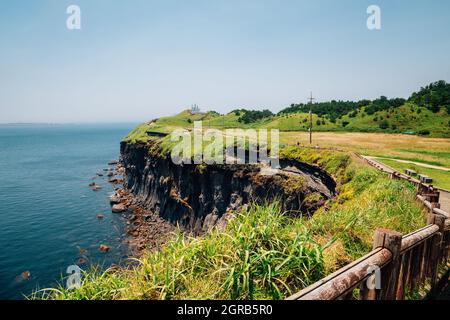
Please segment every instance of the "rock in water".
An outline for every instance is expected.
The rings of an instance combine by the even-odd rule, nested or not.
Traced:
[[[104,215],[102,214],[98,214],[97,217],[97,219],[103,219],[104,217]]]
[[[29,280],[29,279],[31,275],[30,271],[25,271],[21,273],[21,278],[24,280]]]
[[[116,160],[113,160],[109,162],[108,165],[116,165],[120,163]]]
[[[104,252],[108,252],[110,249],[110,247],[106,245],[102,244],[101,244],[99,248],[100,251]]]
[[[123,204],[115,204],[114,206],[113,204],[112,211],[114,213],[121,213],[126,211],[126,206]]]

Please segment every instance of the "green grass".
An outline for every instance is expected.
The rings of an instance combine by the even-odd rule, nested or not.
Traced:
[[[449,190],[450,190],[450,171],[446,171],[429,168],[427,168],[413,164],[401,163],[393,160],[381,159],[377,159],[381,162],[399,171],[400,172],[404,173],[406,169],[411,169],[415,171],[419,174],[424,174],[434,179],[432,185]]]
[[[386,157],[392,159],[394,159],[420,163],[437,166],[444,167],[446,166],[446,164],[440,161],[429,160],[425,160],[420,158],[414,157],[391,156]],[[380,153],[378,153],[372,156],[380,158],[386,158],[385,156],[384,156]]]
[[[429,131],[431,136],[436,137],[450,137],[450,117],[444,109],[437,113],[433,113],[428,109],[416,106],[407,102],[404,106],[390,110],[381,111],[371,115],[367,115],[364,108],[359,109],[354,117],[349,116],[351,113],[343,116],[334,123],[325,117],[321,117],[313,113],[313,127],[314,131],[324,132],[328,131],[341,132],[364,132],[387,133],[402,133],[419,134],[424,131]],[[224,129],[227,128],[257,128],[278,129],[281,131],[307,131],[309,126],[309,115],[306,113],[300,113],[277,115],[257,121],[253,123],[245,124],[239,122],[239,115],[233,112],[223,115],[214,112],[210,112],[197,114],[192,114],[188,111],[184,111],[175,116],[157,119],[151,126],[155,131],[169,132],[175,127],[192,128],[194,121],[202,121],[205,128],[211,127]],[[381,122],[386,122],[387,128],[380,128]]]
[[[445,159],[450,159],[450,152],[445,152],[429,150],[415,149],[400,149],[397,151],[403,152],[417,154],[417,153],[420,154],[428,155],[436,157],[447,158]]]
[[[101,273],[95,270],[85,273],[81,288],[69,291],[62,286],[56,289],[36,292],[32,299],[46,299],[282,299],[318,280],[327,274],[370,251],[374,229],[381,227],[393,229],[406,233],[417,229],[425,224],[423,213],[414,200],[415,192],[413,186],[401,181],[391,180],[359,160],[345,153],[292,148],[282,149],[283,156],[312,163],[330,172],[337,179],[339,195],[315,213],[311,219],[294,217],[282,212],[278,202],[261,205],[252,204],[247,210],[232,215],[227,226],[222,230],[215,229],[203,237],[191,238],[178,232],[160,251],[147,253],[130,267]]]
[[[383,133],[407,133],[418,134],[422,131],[429,131],[431,137],[450,137],[450,117],[443,108],[439,113],[434,113],[425,108],[418,107],[407,102],[404,106],[390,110],[378,112],[372,115],[366,114],[364,108],[358,110],[355,117],[350,117],[350,113],[333,123],[325,117],[313,114],[313,130],[317,132],[360,132]],[[233,112],[222,115],[212,111],[210,112],[193,114],[186,110],[174,116],[160,118],[151,122],[140,125],[125,138],[126,141],[136,142],[140,141],[147,142],[149,138],[147,132],[169,133],[178,128],[192,129],[194,121],[203,121],[203,129],[212,128],[224,129],[233,128],[255,128],[276,129],[287,132],[293,131],[304,132],[308,131],[309,123],[309,115],[305,113],[300,113],[274,116],[257,121],[253,123],[245,124],[238,121],[240,116]],[[449,153],[444,151],[439,154],[423,153],[423,155],[449,158]],[[388,128],[380,129],[380,123],[384,121],[388,122]]]
[[[151,139],[150,138],[147,133],[147,132],[151,130],[151,125],[147,123],[144,123],[139,125],[128,134],[124,139],[124,141],[132,143],[143,142],[147,142]]]
[[[350,123],[345,127],[345,131],[373,132],[396,133],[405,133],[418,134],[422,131],[428,130],[433,137],[450,137],[450,127],[449,125],[450,117],[444,109],[436,114],[425,108],[420,107],[407,103],[403,106],[390,110],[381,111],[371,115],[365,113],[364,108],[359,110],[356,117],[352,118],[348,115],[343,116],[341,120],[336,124],[341,125],[346,121]],[[385,130],[379,127],[382,122],[386,122],[388,126]]]
[[[150,253],[144,258],[139,260],[139,265],[132,269],[124,269],[118,272],[100,274],[96,273],[86,273],[81,288],[70,291],[60,288],[55,291],[42,292],[40,297],[62,299],[239,299],[280,299],[292,293],[292,289],[306,286],[324,276],[323,263],[323,248],[312,239],[310,233],[303,228],[292,230],[293,219],[281,214],[279,203],[275,202],[266,206],[253,205],[250,210],[235,215],[224,232],[216,230],[201,238],[187,238],[179,232],[161,251]]]

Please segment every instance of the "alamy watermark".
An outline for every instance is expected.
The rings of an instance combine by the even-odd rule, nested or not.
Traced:
[[[369,14],[369,16],[367,19],[367,28],[370,30],[381,30],[381,8],[377,5],[370,5],[367,9],[367,14]]]
[[[381,270],[379,266],[374,265],[370,265],[367,271],[367,274],[370,275],[367,279],[366,281],[366,285],[369,290],[377,290],[381,289]]]
[[[81,28],[81,8],[77,5],[71,5],[67,7],[66,12],[69,15],[66,21],[66,26],[68,30],[80,30]]]
[[[69,16],[67,18],[66,22],[66,26],[68,30],[81,30],[81,10],[80,6],[73,4],[67,7],[66,12]],[[367,8],[366,12],[369,16],[366,22],[367,28],[370,30],[381,30],[381,8],[377,5],[371,5]]]
[[[67,268],[66,272],[69,276],[67,277],[66,284],[66,289],[70,290],[80,288],[81,286],[82,269],[78,266],[76,265],[72,265]]]
[[[275,129],[268,130],[266,129],[228,129],[224,130],[212,129],[203,130],[203,126],[202,121],[196,121],[192,131],[185,129],[177,129],[172,132],[171,137],[171,142],[177,142],[171,152],[171,159],[176,164],[252,164],[263,163],[273,168],[279,168],[279,130]]]

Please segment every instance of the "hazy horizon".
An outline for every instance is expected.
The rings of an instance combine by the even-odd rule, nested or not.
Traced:
[[[441,0],[427,2],[413,1],[320,0],[312,2],[286,0],[281,4],[276,0],[220,1],[151,1],[137,0],[132,3],[101,0],[57,1],[44,0],[35,2],[3,1],[0,5],[0,124],[137,123],[168,115],[173,115],[195,103],[203,110],[213,110],[223,113],[239,108],[279,110],[293,103],[305,102],[311,90],[318,101],[374,99],[382,95],[406,98],[421,87],[438,80],[450,81],[450,42],[448,38],[450,2]],[[367,7],[373,3],[381,8],[382,30],[367,30]],[[67,30],[67,7],[73,3],[81,8],[81,30]]]

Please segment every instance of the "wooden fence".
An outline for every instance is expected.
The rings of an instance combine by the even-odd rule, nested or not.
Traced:
[[[428,225],[421,229],[404,236],[395,231],[383,229],[376,230],[373,245],[373,251],[287,299],[289,300],[347,300],[351,299],[362,300],[403,300],[408,293],[413,294],[419,286],[426,287],[432,293],[437,289],[439,269],[448,263],[450,247],[450,214],[440,209],[439,200],[440,191],[432,186],[423,184],[405,175],[393,172],[390,178],[397,179],[405,179],[417,185],[417,200],[421,202],[428,212],[427,221]]]

